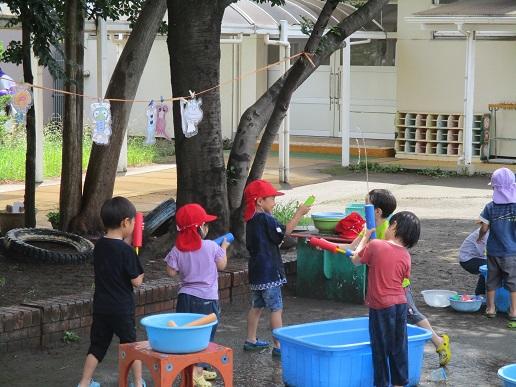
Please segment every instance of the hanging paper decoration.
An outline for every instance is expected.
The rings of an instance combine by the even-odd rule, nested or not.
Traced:
[[[11,88],[13,94],[11,100],[11,104],[15,112],[15,118],[18,123],[24,122],[27,111],[30,109],[33,103],[32,94],[27,85],[18,85]]]
[[[164,136],[167,140],[170,140],[170,136],[167,134],[166,129],[166,115],[169,111],[169,107],[165,104],[163,103],[164,101],[162,96],[161,101],[161,103],[156,106],[157,113],[156,126],[156,134]]]
[[[198,132],[197,126],[203,117],[203,113],[201,109],[202,99],[195,99],[195,92],[189,91],[191,99],[187,100],[181,97],[180,103],[182,119],[182,129],[185,137],[189,138],[195,136]]]
[[[147,134],[145,144],[150,145],[154,144],[155,142],[156,120],[156,106],[154,102],[154,100],[151,100],[146,109],[147,123],[147,128],[146,130]]]
[[[3,72],[3,71],[0,67],[0,96],[11,94],[14,92],[13,88],[16,84],[12,78],[10,76]]]
[[[94,125],[92,137],[93,141],[97,144],[102,145],[108,145],[111,132],[111,118],[110,105],[109,101],[102,101],[102,102],[91,103],[91,116],[93,120]]]

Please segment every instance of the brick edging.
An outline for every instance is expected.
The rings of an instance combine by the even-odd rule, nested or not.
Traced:
[[[47,348],[62,341],[66,331],[72,332],[80,336],[83,340],[89,338],[89,332],[92,321],[92,302],[93,292],[83,292],[83,293],[54,297],[42,300],[28,301],[18,305],[0,307],[0,353],[12,352],[23,349]],[[178,280],[171,278],[163,278],[146,282],[139,288],[135,290],[136,316],[139,317],[144,315],[174,310],[176,303],[179,286]],[[219,296],[221,304],[240,301],[247,299],[249,294],[247,261],[241,260],[236,260],[229,263],[227,268],[219,273]],[[296,272],[296,260],[286,259],[285,266],[287,276],[292,280]]]

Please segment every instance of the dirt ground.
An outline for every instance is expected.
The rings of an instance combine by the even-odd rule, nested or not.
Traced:
[[[480,313],[462,314],[449,309],[438,309],[425,306],[420,290],[437,288],[457,290],[460,294],[473,292],[477,278],[461,268],[457,261],[457,250],[464,239],[475,227],[474,220],[490,197],[485,177],[436,179],[424,176],[371,174],[370,188],[389,188],[397,196],[400,209],[411,209],[422,218],[422,235],[419,243],[412,251],[412,281],[417,303],[438,332],[446,332],[451,336],[453,355],[452,362],[447,368],[448,386],[499,386],[496,372],[499,367],[516,361],[516,331],[507,329],[503,314],[492,320],[485,319]],[[26,299],[42,298],[58,294],[74,293],[90,289],[93,281],[91,266],[71,267],[39,266],[27,264],[18,264],[0,255],[0,276],[7,280],[0,290],[0,305],[8,305]],[[3,366],[0,372],[0,386],[50,386],[75,385],[88,343],[88,338],[83,338],[79,344],[61,345],[54,349],[41,352],[0,355]],[[246,305],[233,304],[224,308],[218,341],[235,349],[235,386],[281,386],[281,366],[266,354],[245,354],[240,348],[244,337]],[[318,206],[313,210],[327,210],[351,201],[362,201],[366,185],[360,176],[348,175],[334,181],[297,188],[287,192],[285,200],[300,200],[312,192],[317,196]],[[293,294],[286,299],[285,324],[362,315],[368,312],[364,306],[297,298]],[[115,386],[117,378],[116,357],[116,346],[113,345],[98,374],[103,386]],[[421,385],[434,386],[433,373],[438,365],[433,346],[427,344]],[[153,259],[145,258],[146,280],[158,278],[164,274],[161,253]],[[261,322],[262,337],[269,337],[265,321]]]

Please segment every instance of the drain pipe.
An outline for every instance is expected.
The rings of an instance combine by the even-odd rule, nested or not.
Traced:
[[[288,110],[283,121],[279,134],[279,183],[289,183],[289,161],[290,156],[289,152],[290,144],[290,126],[289,113]],[[266,46],[271,45],[275,45],[280,47],[280,59],[285,59],[290,58],[290,44],[288,41],[288,22],[285,20],[280,20],[280,35],[279,40],[270,40],[268,35],[264,35],[264,42]],[[281,65],[283,75],[287,72],[290,67],[290,60],[285,60]]]

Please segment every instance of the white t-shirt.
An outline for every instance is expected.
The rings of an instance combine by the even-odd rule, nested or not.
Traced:
[[[483,239],[479,243],[477,241],[479,234],[479,229],[476,229],[465,239],[460,248],[459,253],[459,261],[464,262],[468,261],[474,258],[486,259],[485,250],[486,252],[486,245],[487,239],[489,235],[489,230],[485,235]]]

